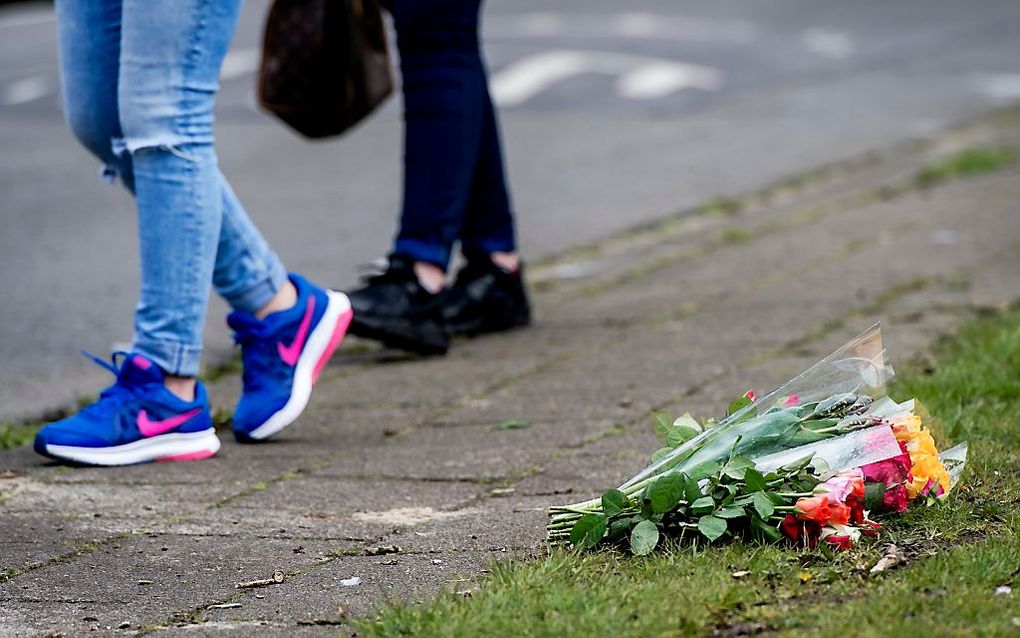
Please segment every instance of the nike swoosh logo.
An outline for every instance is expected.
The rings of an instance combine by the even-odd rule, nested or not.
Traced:
[[[283,342],[278,342],[278,352],[282,360],[288,365],[296,365],[305,342],[314,312],[315,304],[315,296],[309,295],[308,300],[307,309],[296,334],[290,346],[285,346]]]
[[[136,423],[140,433],[146,437],[154,436],[165,433],[178,427],[203,412],[201,408],[195,408],[187,412],[170,417],[157,421],[150,419],[147,413],[144,409],[139,412]]]

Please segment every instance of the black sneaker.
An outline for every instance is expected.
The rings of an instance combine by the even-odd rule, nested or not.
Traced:
[[[382,342],[385,346],[427,355],[444,354],[449,348],[451,336],[443,315],[443,295],[431,293],[421,286],[414,272],[413,263],[397,256],[391,256],[387,270],[366,280],[365,286],[347,293],[354,313],[349,332],[357,336]]]
[[[528,325],[531,321],[530,307],[522,278],[523,264],[514,272],[507,272],[495,265],[486,256],[468,260],[467,264],[458,274],[453,286],[447,291],[444,312],[447,324],[454,334],[471,336],[485,333],[501,331]]]

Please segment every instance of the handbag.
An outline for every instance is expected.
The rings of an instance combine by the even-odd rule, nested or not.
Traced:
[[[267,15],[258,80],[258,102],[262,107],[305,136],[315,138],[340,135],[365,118],[393,92],[394,82],[381,10],[376,0],[274,0]]]

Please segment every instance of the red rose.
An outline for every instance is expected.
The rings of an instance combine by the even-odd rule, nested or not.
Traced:
[[[799,520],[794,514],[787,514],[780,524],[780,530],[798,546],[814,548],[820,536],[822,525],[813,521],[805,521]]]
[[[847,499],[846,504],[850,511],[849,522],[853,525],[861,525],[865,520],[863,499],[853,494]]]
[[[865,481],[869,483],[881,483],[885,485],[900,484],[907,480],[910,474],[911,462],[909,454],[904,453],[889,459],[861,466]]]
[[[821,540],[828,543],[838,550],[845,551],[852,549],[853,544],[850,536],[846,535],[830,535]]]
[[[878,533],[881,529],[881,525],[874,521],[864,519],[861,525],[860,530],[862,534],[871,537],[877,536]]]
[[[909,502],[909,496],[906,487],[901,484],[887,489],[883,495],[881,510],[887,512],[893,512],[900,513],[906,510]]]

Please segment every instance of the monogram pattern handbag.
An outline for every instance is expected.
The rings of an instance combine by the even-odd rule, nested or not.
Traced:
[[[393,92],[394,82],[381,10],[377,0],[274,0],[267,17],[258,80],[258,101],[261,106],[303,135],[314,138],[340,135],[365,118]]]

